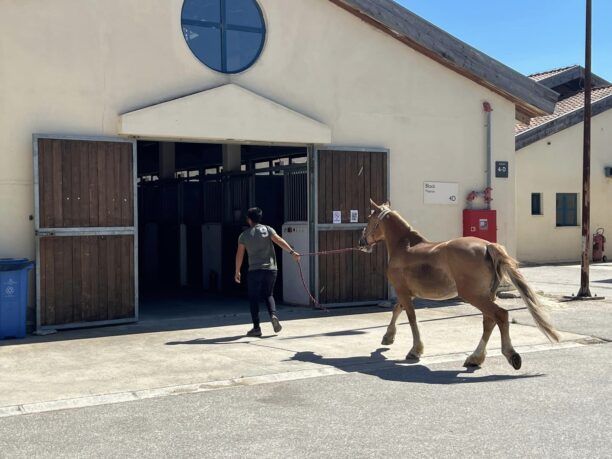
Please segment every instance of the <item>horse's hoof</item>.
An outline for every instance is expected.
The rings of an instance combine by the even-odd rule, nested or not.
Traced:
[[[384,336],[381,343],[383,345],[390,345],[394,343],[394,338],[389,338],[391,337]]]
[[[515,370],[519,370],[521,368],[522,364],[522,360],[519,354],[515,353],[510,357],[509,361]]]
[[[406,360],[409,361],[417,362],[420,361],[420,356],[417,355],[412,353],[408,353],[406,356]]]
[[[464,367],[469,368],[480,368],[486,357],[486,353],[482,353],[484,354],[473,354],[468,357],[465,361],[463,365]]]
[[[464,362],[463,366],[467,368],[480,368],[480,364],[473,361],[472,362],[469,358]]]

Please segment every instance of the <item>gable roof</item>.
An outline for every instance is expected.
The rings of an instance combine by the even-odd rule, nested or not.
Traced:
[[[532,118],[530,124],[517,124],[515,128],[515,146],[516,150],[523,148],[537,141],[570,127],[583,121],[584,113],[584,91],[562,100],[557,103],[553,114],[536,118]],[[612,85],[592,89],[592,116],[595,116],[603,112],[612,108]]]
[[[552,69],[546,71],[535,73],[528,76],[535,81],[541,81],[551,77],[555,76],[573,68],[578,67],[576,64],[568,66]]]
[[[401,6],[392,0],[330,0],[331,2],[348,11],[388,34],[445,66],[512,101],[516,105],[518,114],[529,117],[540,116],[553,112],[557,97],[557,93],[470,46]]]
[[[585,75],[585,68],[579,65],[573,65],[569,66],[537,73],[528,77],[551,89],[568,83],[574,80],[580,79],[584,79]],[[612,83],[594,74],[592,74],[592,81],[593,87],[604,86]]]
[[[119,118],[119,134],[138,138],[175,139],[198,142],[209,141],[224,141],[229,139],[243,143],[253,142],[289,144],[330,144],[332,139],[331,129],[326,125],[237,85],[231,83],[122,114]]]

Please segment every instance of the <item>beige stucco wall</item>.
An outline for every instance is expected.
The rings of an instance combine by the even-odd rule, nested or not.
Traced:
[[[423,204],[423,181],[460,182],[460,199],[473,189],[483,189],[485,182],[485,133],[482,101],[489,101],[493,107],[493,158],[510,162],[511,178],[494,181],[494,207],[500,212],[499,239],[515,252],[513,106],[510,102],[427,58],[325,0],[259,0],[267,20],[267,43],[259,61],[242,75],[224,76],[205,68],[188,50],[180,29],[180,0],[58,0],[47,2],[31,0],[3,0],[0,18],[0,143],[0,256],[34,256],[33,226],[28,217],[33,213],[31,133],[86,135],[117,135],[118,115],[155,103],[232,82],[331,127],[333,145],[389,148],[391,152],[391,203],[431,239],[445,239],[460,235],[462,202],[455,206],[427,206]]]
[[[517,170],[517,234],[518,256],[521,261],[537,262],[579,261],[581,252],[581,227],[556,227],[556,193],[578,193],[579,208],[582,200],[582,169],[583,123],[580,123],[532,144],[518,151],[516,160]],[[604,166],[612,166],[612,110],[594,117],[592,121],[591,170],[591,234],[597,227],[604,227],[610,234],[612,231],[612,178],[606,178],[604,174]],[[543,192],[543,216],[531,216],[531,193]],[[579,209],[578,224],[581,225],[581,214]]]

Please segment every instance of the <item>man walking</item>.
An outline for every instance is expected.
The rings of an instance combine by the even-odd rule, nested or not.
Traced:
[[[247,222],[250,227],[239,235],[236,257],[235,282],[241,283],[241,269],[245,251],[248,253],[249,265],[247,284],[253,327],[246,335],[252,337],[262,337],[262,332],[260,327],[259,310],[259,304],[261,300],[265,301],[275,333],[281,332],[282,327],[277,316],[276,307],[273,292],[277,274],[277,266],[275,250],[273,243],[290,253],[298,263],[300,259],[300,254],[293,250],[287,242],[277,234],[273,228],[262,224],[263,211],[259,208],[255,207],[248,210],[247,215]]]

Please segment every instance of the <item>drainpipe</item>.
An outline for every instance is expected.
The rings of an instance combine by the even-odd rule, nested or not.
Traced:
[[[489,102],[483,102],[483,109],[486,115],[486,161],[487,163],[486,180],[485,201],[488,209],[491,209],[490,197],[492,189],[492,175],[493,171],[492,156],[492,112],[493,110]]]

